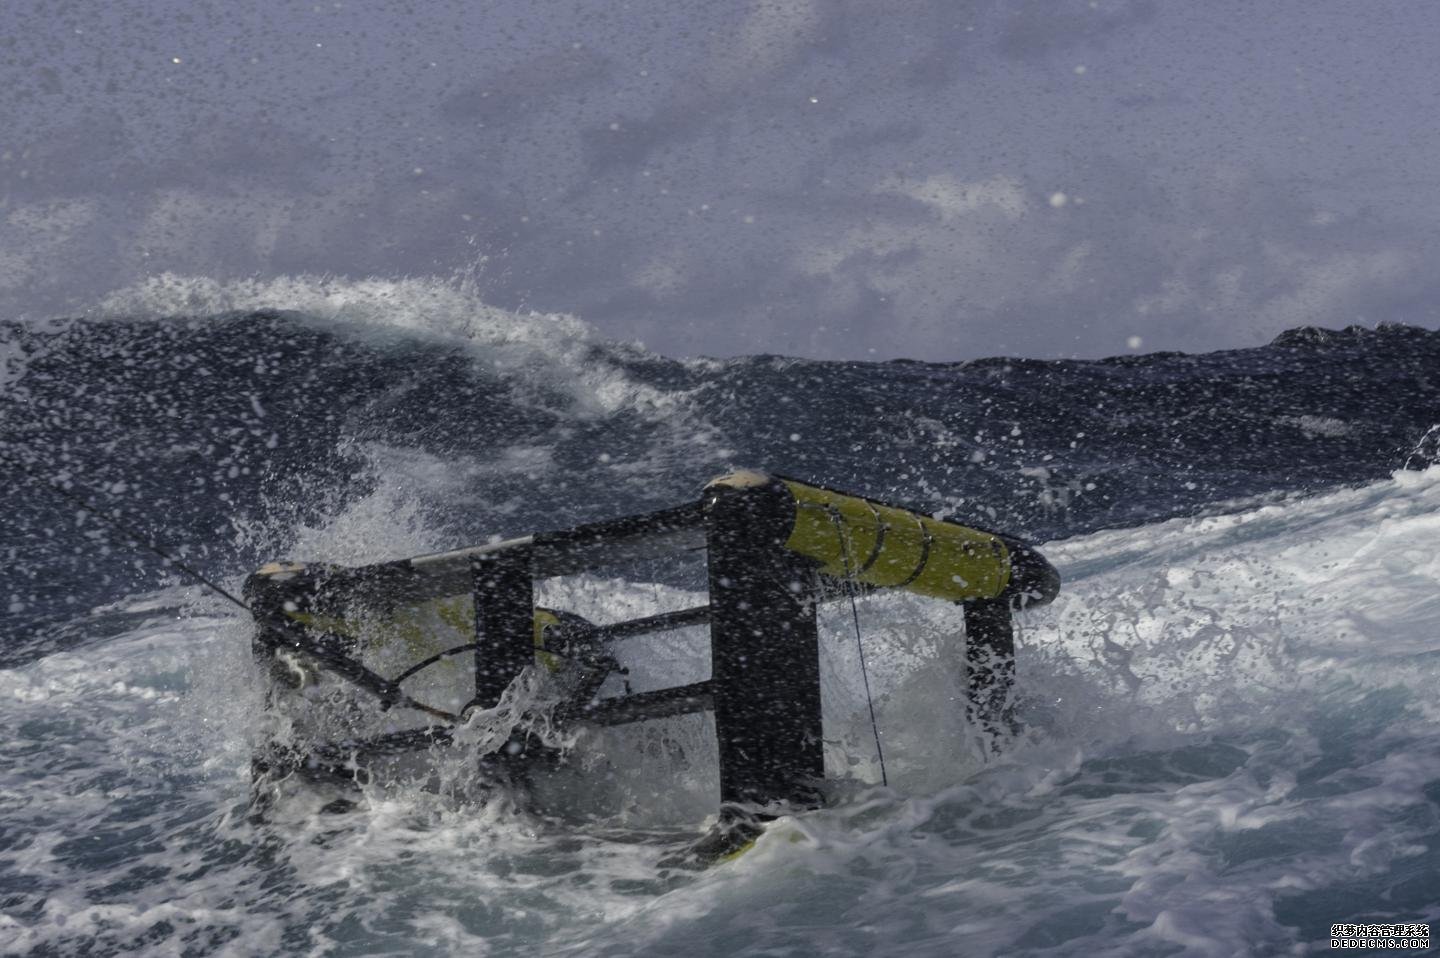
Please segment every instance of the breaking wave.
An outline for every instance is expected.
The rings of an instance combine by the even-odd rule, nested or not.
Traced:
[[[1198,356],[1154,355],[1095,362],[825,363],[771,357],[676,361],[599,339],[578,319],[494,311],[470,289],[427,281],[358,283],[305,279],[228,285],[169,276],[114,295],[93,314],[58,323],[4,327],[0,459],[15,497],[2,543],[9,566],[0,694],[0,949],[17,953],[362,954],[1241,954],[1323,949],[1333,921],[1439,922],[1440,750],[1433,697],[1440,615],[1440,470],[1391,473],[1436,416],[1440,335],[1410,328],[1292,333],[1261,349]],[[871,596],[858,609],[891,786],[881,787],[848,606],[821,616],[828,766],[837,779],[827,808],[776,822],[745,857],[700,874],[658,865],[712,811],[715,776],[703,716],[574,744],[593,790],[545,813],[452,790],[376,781],[345,816],[296,800],[259,824],[245,804],[262,700],[244,616],[108,537],[86,513],[44,491],[56,479],[234,587],[253,564],[277,557],[363,563],[674,504],[730,465],[758,466],[1036,536],[1066,582],[1058,601],[1023,617],[1018,656],[1020,734],[997,759],[978,746],[961,718],[955,611],[905,596]],[[687,603],[682,585],[584,575],[548,598],[600,622]],[[704,657],[695,637],[680,633],[623,651],[637,685],[682,680]],[[436,758],[459,783],[474,757],[462,748]]]

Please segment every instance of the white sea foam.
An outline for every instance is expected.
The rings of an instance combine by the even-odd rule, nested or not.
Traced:
[[[473,279],[357,280],[311,276],[222,281],[206,277],[161,274],[107,295],[90,313],[98,319],[161,319],[173,317],[218,317],[261,310],[280,310],[300,322],[376,345],[432,343],[460,350],[483,371],[509,384],[509,401],[562,418],[565,432],[576,425],[624,414],[637,417],[649,426],[644,458],[622,461],[619,455],[607,468],[614,481],[643,487],[666,470],[708,462],[719,473],[732,453],[718,429],[701,413],[692,391],[661,388],[645,382],[625,366],[627,362],[658,359],[636,345],[605,341],[586,323],[572,315],[509,311],[485,303]],[[483,460],[443,463],[452,483],[484,477],[491,470],[530,471],[544,467],[550,448],[531,446],[488,451]],[[416,471],[412,453],[408,451],[392,465]],[[435,479],[442,470],[431,469],[428,478]]]
[[[300,808],[263,827],[243,817],[255,686],[247,676],[247,623],[195,597],[146,597],[106,615],[134,615],[121,636],[0,673],[0,717],[9,731],[0,765],[5,931],[13,950],[253,953],[562,954],[1270,954],[1325,947],[1331,921],[1440,921],[1433,879],[1440,862],[1440,738],[1432,689],[1440,671],[1440,564],[1433,547],[1440,518],[1440,468],[1315,497],[1080,537],[1042,547],[1066,579],[1060,600],[1023,618],[1018,709],[1029,727],[998,756],[982,760],[950,720],[954,625],[922,601],[890,596],[859,609],[892,785],[841,788],[832,807],[776,822],[747,856],[697,876],[657,870],[665,849],[636,839],[641,818],[625,819],[629,841],[597,825],[544,821],[498,803],[470,806],[422,791],[373,790],[356,813],[333,818]],[[861,780],[874,779],[848,607],[826,609],[826,703]],[[546,597],[602,621],[690,602],[691,594],[631,581],[578,577]],[[613,742],[605,760],[655,789],[679,766],[695,795],[704,792],[703,731],[675,735],[685,759],[646,760]],[[703,653],[680,635],[631,660],[646,682],[665,682],[703,667]],[[331,531],[336,547],[389,518],[362,508]],[[402,518],[377,540],[388,550],[424,544],[425,530]],[[659,810],[677,819],[702,807],[699,799]]]
[[[178,316],[220,316],[264,310],[283,311],[342,334],[383,343],[424,341],[463,346],[477,361],[501,374],[520,374],[568,394],[575,404],[566,411],[573,416],[604,415],[626,408],[663,416],[678,413],[675,396],[633,381],[597,346],[639,357],[646,355],[639,347],[604,342],[583,320],[566,314],[510,311],[485,303],[474,281],[425,278],[394,280],[303,276],[227,281],[167,273],[155,276],[104,296],[90,315],[103,318],[160,318]]]

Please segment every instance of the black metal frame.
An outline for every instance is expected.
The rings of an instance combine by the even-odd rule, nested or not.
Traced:
[[[308,568],[286,577],[252,576],[245,588],[257,618],[256,652],[269,660],[282,647],[298,651],[380,699],[381,708],[413,707],[452,725],[459,717],[409,699],[398,683],[439,659],[474,649],[474,696],[466,706],[493,707],[511,682],[534,661],[534,584],[536,580],[682,552],[706,551],[709,605],[595,627],[589,637],[600,642],[681,627],[709,624],[712,678],[683,686],[592,701],[589,693],[558,708],[556,722],[606,726],[714,710],[723,805],[815,804],[824,770],[816,605],[842,592],[821,581],[813,563],[785,549],[786,519],[769,493],[713,487],[700,503],[446,554],[352,569]],[[468,592],[475,594],[475,642],[440,652],[389,680],[360,665],[350,640],[289,619],[286,607],[319,613],[338,610],[357,596],[380,606]],[[1014,674],[1011,610],[1030,601],[1049,601],[1058,585],[1053,569],[1023,543],[1001,536],[1011,553],[1011,583],[1000,597],[965,602],[969,715],[983,727],[996,732],[1006,723],[1005,706]],[[279,764],[322,768],[343,778],[368,757],[431,747],[450,738],[445,724],[359,742],[329,745]],[[257,772],[274,769],[274,757],[257,762]]]

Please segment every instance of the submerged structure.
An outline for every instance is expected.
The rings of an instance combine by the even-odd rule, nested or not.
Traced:
[[[956,667],[966,669],[968,715],[985,729],[1001,728],[1013,672],[1012,612],[1054,599],[1059,575],[1032,547],[1014,538],[780,476],[742,470],[710,482],[699,500],[680,507],[450,552],[354,568],[274,563],[251,575],[244,588],[257,624],[253,648],[273,676],[269,707],[279,713],[322,712],[335,702],[316,690],[337,681],[368,694],[376,734],[356,736],[347,716],[330,716],[337,739],[303,750],[275,743],[256,756],[255,773],[263,779],[299,774],[344,782],[363,781],[374,762],[447,743],[473,709],[493,709],[528,668],[564,676],[566,695],[548,718],[553,726],[614,725],[713,711],[720,785],[721,827],[697,853],[716,858],[755,835],[754,816],[770,806],[813,807],[824,775],[817,604],[855,591],[899,589],[964,606],[966,641]],[[566,610],[536,607],[535,584],[551,578],[704,552],[707,604],[598,626]],[[638,693],[599,694],[608,677],[621,670],[609,649],[619,639],[693,626],[708,626],[710,674],[703,681]],[[485,756],[477,774],[505,774],[534,763],[563,761],[563,756],[523,730]]]

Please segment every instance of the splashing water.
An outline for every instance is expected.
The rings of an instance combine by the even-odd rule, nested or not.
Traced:
[[[1440,469],[1389,475],[1384,450],[1412,442],[1434,410],[1420,381],[1434,345],[1405,333],[1212,357],[1135,357],[1122,363],[939,367],[753,361],[675,363],[599,342],[572,321],[483,312],[478,301],[426,285],[197,288],[172,280],[111,300],[108,315],[5,341],[20,352],[8,375],[4,443],[54,454],[110,508],[143,515],[148,529],[233,587],[258,557],[363,563],[685,501],[704,477],[737,459],[1043,533],[1066,586],[1054,605],[1022,616],[1015,706],[1023,729],[994,756],[962,721],[958,611],[906,596],[871,596],[859,612],[891,787],[881,788],[847,606],[821,614],[828,805],[772,824],[750,853],[704,873],[659,866],[714,808],[713,724],[703,716],[553,740],[573,757],[571,771],[524,794],[480,788],[472,771],[518,721],[541,721],[551,694],[539,675],[430,756],[430,765],[366,784],[349,814],[322,814],[323,798],[291,797],[257,821],[249,808],[251,750],[269,733],[245,617],[191,587],[165,583],[69,514],[28,495],[16,501],[3,553],[17,567],[0,698],[0,952],[22,954],[477,954],[1232,955],[1324,951],[1332,922],[1440,922],[1440,744],[1432,691],[1440,668]],[[542,601],[602,623],[696,603],[683,583],[585,575],[544,585]],[[705,677],[703,629],[617,648],[637,690]],[[1211,402],[1209,419],[1188,424],[1155,399],[1269,365],[1285,368],[1265,402]],[[1316,382],[1343,366],[1353,371],[1342,412]],[[1276,444],[1221,454],[1235,422]],[[1041,421],[1018,411],[1043,393],[1057,398]],[[1395,409],[1396,382],[1412,383],[1413,408]]]

